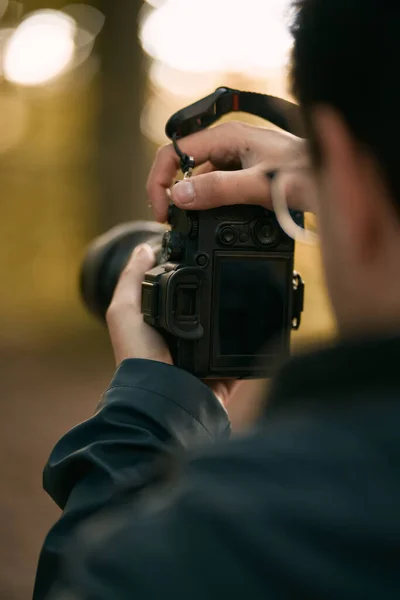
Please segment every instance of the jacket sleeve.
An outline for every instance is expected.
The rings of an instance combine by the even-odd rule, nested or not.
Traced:
[[[94,416],[70,431],[56,445],[44,470],[44,488],[63,511],[62,516],[47,536],[40,556],[33,599],[40,600],[47,598],[50,590],[59,584],[62,556],[75,538],[76,531],[96,514],[121,502],[127,493],[131,502],[150,487],[173,476],[172,465],[177,464],[177,453],[229,436],[230,425],[227,413],[208,387],[185,371],[157,362],[131,359],[122,363]]]
[[[160,483],[139,497],[135,490],[86,521],[69,543],[48,600],[244,600],[316,600],[398,600],[400,596],[399,568],[398,463],[382,449],[382,432],[391,427],[390,444],[397,444],[398,422],[390,411],[384,417],[374,410],[370,416],[363,397],[354,409],[342,403],[343,411],[330,407],[314,415],[295,409],[268,420],[268,424],[236,438],[188,453],[173,481]]]

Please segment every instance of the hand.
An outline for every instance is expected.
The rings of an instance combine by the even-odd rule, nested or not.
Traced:
[[[107,313],[106,318],[117,366],[125,359],[133,358],[146,359],[161,362],[172,365],[173,361],[168,348],[162,336],[155,329],[144,322],[141,310],[141,288],[145,273],[154,266],[155,258],[152,248],[147,243],[137,247],[121,276]],[[212,381],[209,385],[221,403],[226,406],[240,383],[233,381]]]
[[[122,274],[116,287],[112,301],[107,311],[106,318],[117,366],[124,360],[130,358],[136,358],[147,359],[172,364],[172,359],[167,346],[163,338],[155,329],[144,322],[143,315],[141,311],[141,291],[145,273],[154,266],[155,258],[152,248],[144,243],[136,248]]]
[[[211,129],[197,133],[179,141],[180,150],[194,158],[198,168],[194,177],[178,183],[171,188],[179,168],[179,159],[172,144],[159,150],[148,179],[147,188],[148,197],[158,221],[165,222],[167,218],[167,209],[171,198],[175,205],[188,210],[209,209],[223,205],[244,204],[259,204],[271,208],[270,187],[266,172],[288,165],[308,162],[307,146],[305,141],[290,134],[265,128],[256,127],[236,122],[230,122]],[[308,207],[301,205],[304,201],[304,182],[297,182],[294,170],[292,191],[288,196],[291,207],[301,210]],[[302,194],[295,195],[298,189],[302,190]]]

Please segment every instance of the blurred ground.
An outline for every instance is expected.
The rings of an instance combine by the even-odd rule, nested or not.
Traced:
[[[42,489],[42,469],[55,443],[71,427],[91,416],[97,405],[113,374],[114,364],[105,333],[100,339],[95,352],[92,345],[54,349],[45,351],[0,349],[0,360],[2,379],[0,435],[1,444],[0,463],[0,529],[1,533],[0,552],[0,600],[30,600],[38,556],[44,537],[58,516],[59,511]],[[231,408],[235,426],[243,425],[247,411],[251,417],[255,410],[255,399],[250,392],[255,388],[252,382],[250,388],[244,391]]]
[[[28,600],[32,594],[32,588],[38,555],[44,538],[59,512],[43,491],[41,485],[41,473],[48,455],[58,438],[69,428],[92,414],[112,375],[113,365],[107,343],[103,345],[95,355],[91,352],[80,352],[76,349],[54,349],[50,352],[41,352],[0,350],[1,377],[2,381],[0,433],[1,446],[0,461],[0,529],[1,533],[0,554],[0,600]]]

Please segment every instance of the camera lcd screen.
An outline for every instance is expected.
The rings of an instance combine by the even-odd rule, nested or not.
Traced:
[[[217,355],[222,356],[243,356],[258,355],[262,353],[267,343],[273,343],[274,352],[279,352],[284,342],[287,325],[288,260],[252,258],[244,259],[223,259],[219,261],[218,275],[219,287],[218,293],[217,342]]]

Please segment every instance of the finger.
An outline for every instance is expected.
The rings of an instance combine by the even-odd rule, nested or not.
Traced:
[[[242,382],[235,380],[218,380],[216,381],[208,381],[206,382],[217,398],[223,406],[227,407],[231,398],[238,388]]]
[[[245,136],[246,126],[242,124],[230,122],[192,135],[179,141],[179,148],[185,153],[193,157],[198,166],[210,161],[215,164],[238,162],[241,153],[240,148],[246,146],[246,140]],[[147,193],[149,201],[153,208],[156,219],[164,223],[167,218],[168,200],[167,191],[172,184],[180,165],[179,159],[172,144],[159,150],[150,173],[147,184]]]
[[[195,175],[201,175],[213,172],[217,170],[217,168],[209,161],[208,161],[202,165],[195,170]]]
[[[213,172],[219,170],[217,166],[210,161],[207,162],[200,166],[196,168],[194,174],[197,175],[205,174]],[[228,170],[236,171],[241,169],[241,164],[237,161],[232,161],[230,162],[226,162],[221,165],[221,170]]]
[[[218,171],[207,174],[196,176],[178,183],[171,189],[171,198],[175,205],[183,209],[194,210],[215,208],[223,205],[246,204],[262,205],[271,208],[270,189],[270,183],[260,165],[252,168],[239,171]]]
[[[133,253],[122,274],[116,288],[113,300],[113,304],[120,307],[123,305],[131,308],[140,315],[141,313],[141,288],[146,272],[152,268],[155,262],[155,256],[151,247],[147,244],[142,244],[137,247]]]

